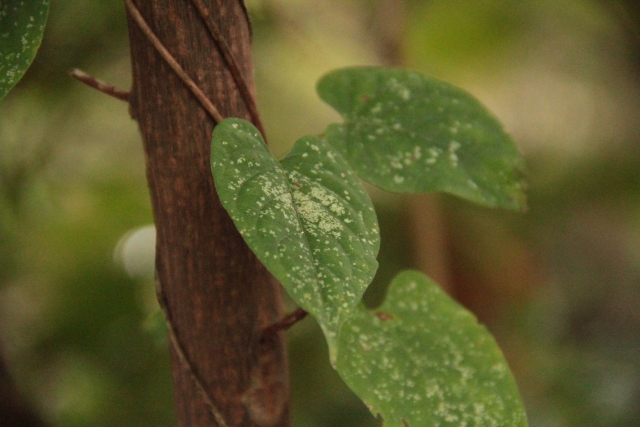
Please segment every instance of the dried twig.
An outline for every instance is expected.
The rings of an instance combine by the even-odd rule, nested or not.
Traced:
[[[113,86],[102,81],[97,79],[81,70],[74,68],[69,71],[69,73],[72,77],[89,86],[105,94],[126,102],[128,102],[129,98],[129,92],[124,90],[119,89]]]

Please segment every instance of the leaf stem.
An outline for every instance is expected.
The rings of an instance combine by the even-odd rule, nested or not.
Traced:
[[[271,336],[276,334],[281,331],[287,330],[295,324],[304,319],[308,315],[307,311],[301,308],[297,308],[297,309],[287,315],[281,319],[265,328],[263,331],[263,337]]]

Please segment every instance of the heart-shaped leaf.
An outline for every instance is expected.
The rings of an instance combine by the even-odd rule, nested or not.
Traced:
[[[374,414],[380,414],[385,422],[385,427],[468,426],[522,427],[527,425],[525,412],[514,380],[499,348],[487,330],[478,324],[474,316],[447,296],[437,285],[419,272],[409,271],[400,274],[392,281],[385,304],[372,311],[362,308],[344,324],[340,337],[337,364],[337,371],[353,391],[361,398]]]
[[[0,2],[0,98],[1,100],[21,78],[33,60],[40,45],[49,8],[49,0],[5,0]]]
[[[514,143],[493,115],[468,93],[451,85],[408,70],[370,67],[359,67],[337,70],[329,73],[320,80],[317,89],[321,98],[337,110],[345,118],[345,124],[331,124],[326,131],[326,140],[344,156],[361,178],[385,190],[396,192],[448,192],[487,206],[523,209],[525,205],[522,176],[524,163]]]
[[[294,300],[317,319],[327,338],[332,357],[335,357],[335,345],[341,325],[356,307],[377,269],[376,257],[379,247],[379,234],[376,216],[371,202],[360,181],[344,159],[324,141],[315,137],[305,137],[299,140],[289,154],[279,162],[273,158],[256,128],[247,121],[231,118],[220,122],[214,130],[211,154],[211,164],[217,191],[221,201],[248,245],[266,267],[282,284]]]

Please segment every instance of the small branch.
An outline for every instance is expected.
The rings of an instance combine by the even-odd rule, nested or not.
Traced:
[[[263,336],[270,336],[274,335],[283,330],[287,330],[295,324],[304,319],[308,314],[308,312],[301,308],[298,308],[291,313],[287,315],[283,318],[267,327],[263,331]]]
[[[246,105],[252,121],[263,137],[266,142],[266,135],[261,121],[259,115],[255,99],[249,88],[245,79],[241,72],[237,62],[230,48],[216,24],[209,18],[210,12],[204,5],[201,0],[191,0],[205,24],[214,42],[227,65],[229,71]],[[244,3],[242,2],[244,9]]]
[[[76,68],[74,68],[69,71],[70,76],[87,85],[105,94],[126,102],[129,102],[129,92],[124,90],[119,89],[96,78]]]
[[[178,357],[194,383],[212,415],[220,427],[229,427],[221,413],[214,404],[210,396],[199,377],[196,373],[193,366],[188,358],[173,326],[162,291],[160,281],[156,277],[156,296],[164,316],[167,327],[167,332],[171,343]]]
[[[144,34],[157,51],[198,100],[209,114],[217,123],[221,122],[224,118],[215,106],[192,79],[187,74],[174,58],[167,50],[151,29],[137,8],[131,0],[125,0],[125,5],[130,15],[134,20]]]

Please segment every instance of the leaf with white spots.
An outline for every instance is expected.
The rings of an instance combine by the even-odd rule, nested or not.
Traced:
[[[331,124],[326,131],[326,138],[350,163],[360,177],[385,190],[396,192],[447,192],[490,207],[502,207],[519,210],[525,207],[522,178],[524,165],[516,146],[497,120],[480,102],[464,91],[451,85],[409,70],[371,67],[358,67],[333,71],[322,78],[317,87],[320,97],[338,111],[345,119],[345,124]]]
[[[478,324],[474,316],[447,296],[437,285],[419,272],[407,271],[398,275],[391,284],[385,303],[373,311],[362,308],[345,323],[340,335],[337,364],[337,371],[349,386],[374,413],[382,415],[385,427],[461,426],[472,427],[524,427],[528,424],[515,382],[500,350],[489,332]]]
[[[324,141],[315,137],[305,137],[299,140],[289,154],[279,162],[274,159],[256,128],[247,121],[231,118],[220,122],[214,130],[211,153],[211,162],[216,188],[221,201],[248,245],[266,267],[282,284],[294,300],[317,319],[325,334],[333,359],[340,327],[356,307],[377,269],[376,257],[379,249],[379,234],[377,220],[372,204],[357,176],[342,157]]]
[[[0,2],[0,100],[4,97],[22,77],[33,60],[40,45],[49,8],[49,0],[5,0]]]

